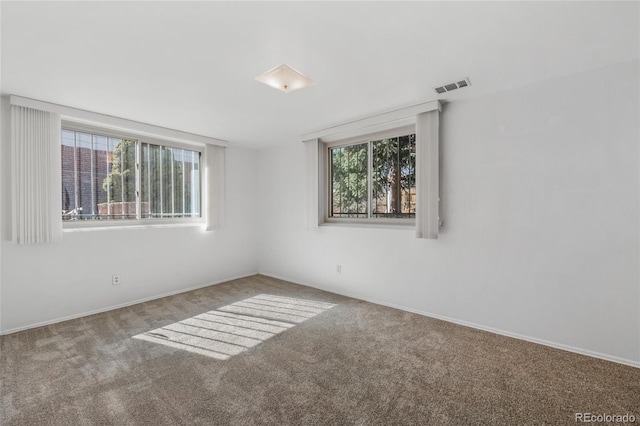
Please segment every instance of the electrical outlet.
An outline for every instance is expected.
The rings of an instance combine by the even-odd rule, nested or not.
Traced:
[[[337,274],[341,274],[342,270],[342,265],[338,264],[336,266],[336,272]]]
[[[112,275],[112,285],[120,285],[121,281],[120,275]]]

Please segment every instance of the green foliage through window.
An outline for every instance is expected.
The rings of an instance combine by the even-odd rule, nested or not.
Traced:
[[[136,155],[136,140],[122,139],[117,142],[111,156],[111,171],[103,181],[102,186],[103,191],[107,193],[109,202],[134,202],[136,197],[135,195],[136,181],[135,173]]]
[[[332,205],[331,212],[333,217],[367,217],[368,185],[367,173],[368,155],[368,149],[367,144],[361,144],[335,148],[331,150],[332,201]]]
[[[380,140],[372,142],[373,157],[372,174],[373,178],[372,217],[415,218],[415,134],[405,136]]]
[[[330,166],[330,197],[329,216],[336,218],[415,218],[415,134],[397,137],[381,139],[358,144],[334,147],[329,150]]]
[[[142,143],[141,180],[142,218],[181,217],[190,217],[199,216],[200,196],[199,178],[200,174],[200,154],[195,151],[156,145],[146,143]]]

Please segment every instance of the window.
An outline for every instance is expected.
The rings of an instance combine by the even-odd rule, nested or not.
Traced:
[[[311,229],[324,224],[334,224],[360,226],[394,225],[409,225],[414,226],[416,238],[437,239],[441,225],[440,214],[439,120],[441,108],[440,101],[433,101],[372,116],[362,118],[304,134],[301,138],[305,146],[306,168],[306,204],[307,228]]]
[[[83,128],[64,124],[62,131],[62,217],[64,221],[103,221],[161,219],[199,218],[201,214],[201,152],[173,145],[142,140],[138,138],[115,134],[111,132]]]
[[[327,219],[364,219],[369,220],[392,219],[396,221],[400,219],[415,219],[416,175],[416,145],[415,132],[406,130],[374,135],[363,140],[335,142],[327,145],[328,151],[328,206]]]
[[[141,217],[146,218],[169,218],[200,217],[200,152],[146,143],[142,143],[141,180]]]

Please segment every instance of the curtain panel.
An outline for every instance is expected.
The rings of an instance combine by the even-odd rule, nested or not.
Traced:
[[[61,197],[61,150],[60,115],[20,106],[11,105],[11,158],[12,180],[12,241],[17,244],[42,244],[62,240]]]
[[[225,208],[225,157],[226,151],[225,147],[216,145],[206,145],[205,152],[205,181],[206,219],[206,231],[213,231],[222,229],[224,224]]]
[[[439,232],[439,207],[440,203],[439,190],[439,109],[416,115],[416,237],[426,239],[437,239]]]
[[[306,185],[307,189],[306,194],[306,208],[307,218],[306,223],[308,229],[317,228],[322,221],[322,217],[319,211],[319,149],[321,145],[316,137],[315,139],[304,141],[306,161]]]

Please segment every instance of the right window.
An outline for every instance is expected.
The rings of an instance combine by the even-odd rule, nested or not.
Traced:
[[[402,219],[415,220],[416,174],[416,144],[415,133],[405,133],[395,136],[373,136],[364,141],[342,143],[337,142],[328,147],[329,190],[327,219],[335,219],[366,220],[402,222]]]

